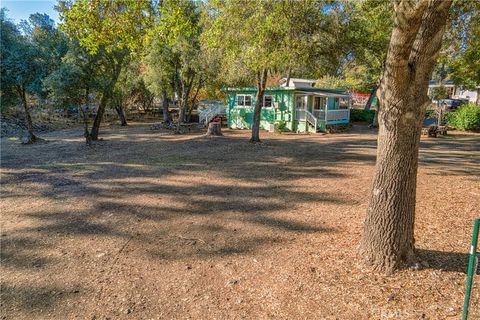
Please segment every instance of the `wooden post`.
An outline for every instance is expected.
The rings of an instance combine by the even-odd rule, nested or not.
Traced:
[[[325,113],[325,123],[328,124],[328,98],[326,98]]]

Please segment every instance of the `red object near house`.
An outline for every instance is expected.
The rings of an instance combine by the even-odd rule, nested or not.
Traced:
[[[356,106],[365,106],[367,102],[370,95],[370,94],[366,93],[368,94],[353,92],[352,93],[352,104]]]

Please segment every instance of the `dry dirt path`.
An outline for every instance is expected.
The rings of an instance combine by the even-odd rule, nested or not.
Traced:
[[[15,141],[1,139],[1,319],[388,319],[458,319],[463,298],[467,257],[473,217],[480,214],[480,135],[458,134],[422,141],[418,182],[416,237],[419,254],[429,265],[418,270],[405,270],[388,277],[371,273],[363,268],[356,257],[374,164],[376,136],[370,131],[356,129],[350,134],[320,135],[295,135],[262,133],[265,144],[249,145],[247,131],[225,130],[224,138],[206,138],[199,134],[179,135],[150,131],[148,125],[138,124],[127,128],[109,127],[102,131],[103,141],[90,148],[85,146],[79,130],[66,130],[48,134],[49,143],[22,147]],[[474,296],[480,310],[478,287]]]

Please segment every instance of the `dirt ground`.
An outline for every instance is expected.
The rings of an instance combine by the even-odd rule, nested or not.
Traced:
[[[480,215],[480,135],[455,133],[441,138],[422,138],[418,179],[416,229],[416,246],[426,265],[417,270],[404,270],[390,276],[373,273],[362,265],[356,255],[374,167],[376,135],[366,128],[356,127],[349,134],[305,135],[261,133],[265,143],[256,146],[248,143],[249,131],[224,130],[225,137],[205,138],[200,132],[182,135],[150,130],[149,124],[134,124],[126,128],[112,126],[104,128],[101,134],[104,140],[91,147],[85,146],[80,128],[43,134],[49,143],[24,146],[3,137],[1,147],[1,319],[396,319],[459,319],[463,300],[473,217]],[[480,296],[477,279],[471,312],[480,316]]]

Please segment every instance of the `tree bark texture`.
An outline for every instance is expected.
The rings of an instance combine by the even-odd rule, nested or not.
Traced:
[[[84,136],[86,140],[86,144],[89,145],[91,144],[91,136],[88,127],[88,116],[87,112],[89,105],[89,96],[90,90],[87,86],[85,93],[85,109],[80,106],[80,110],[83,118],[84,130]]]
[[[101,122],[102,121],[105,109],[109,101],[112,97],[114,88],[119,77],[122,67],[123,62],[126,56],[120,55],[116,60],[112,59],[113,68],[112,71],[112,76],[111,81],[107,88],[104,89],[102,95],[98,109],[92,127],[90,135],[92,141],[98,140],[98,136]]]
[[[90,135],[91,140],[94,141],[98,140],[98,137],[100,125],[103,118],[104,113],[108,99],[106,93],[104,93],[101,98],[100,103],[95,116]]]
[[[166,124],[170,125],[172,120],[169,111],[169,104],[167,95],[166,91],[163,91],[162,94],[162,106],[163,120]]]
[[[377,270],[390,273],[399,268],[410,264],[416,261],[414,245],[414,230],[418,152],[423,116],[429,101],[427,94],[428,84],[441,44],[451,2],[447,0],[404,1],[400,0],[394,3],[395,13],[395,26],[392,32],[384,73],[378,91],[378,96],[381,107],[378,117],[379,129],[376,165],[366,218],[364,224],[364,232],[360,247],[360,255]]]
[[[128,125],[124,111],[122,107],[123,106],[117,105],[116,104],[115,109],[119,117],[120,123],[121,121],[121,126],[126,126]]]
[[[257,143],[261,142],[259,134],[261,116],[261,112],[263,104],[263,101],[268,71],[265,67],[261,72],[258,73],[257,78],[257,88],[256,101],[255,105],[253,122],[252,127],[252,133],[251,137],[250,142]]]
[[[25,123],[27,130],[28,137],[26,137],[27,139],[23,142],[27,144],[34,143],[37,139],[33,131],[33,125],[27,100],[26,95],[26,90],[24,86],[19,86],[18,85],[17,90],[21,98],[21,99],[25,114]]]
[[[177,133],[180,133],[180,130],[181,124],[185,122],[185,117],[188,106],[188,100],[193,83],[195,75],[195,74],[192,70],[186,80],[186,81],[181,78],[179,78],[179,82],[180,86],[179,87],[180,91],[178,93],[179,99],[178,104],[179,114],[177,126]]]
[[[288,70],[286,82],[286,87],[289,87],[290,83],[291,75],[291,68],[288,69]]]
[[[197,97],[199,93],[202,83],[202,79],[200,78],[198,82],[198,86],[196,87],[195,92],[192,98],[189,106],[188,113],[186,119],[186,120],[189,124],[191,122],[191,118],[192,112],[196,104]]]
[[[221,133],[221,122],[210,122],[208,127],[206,135],[209,136],[220,136],[224,135]]]

